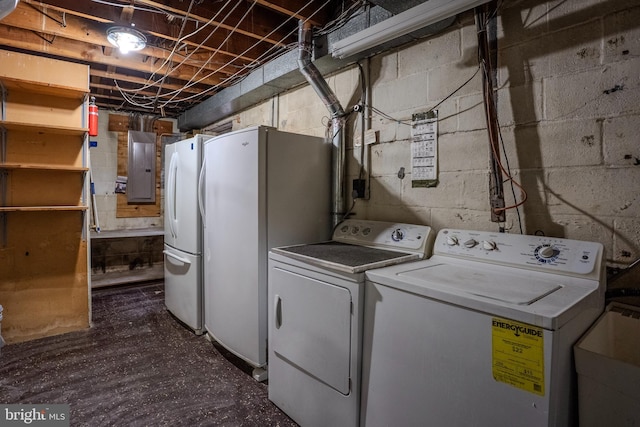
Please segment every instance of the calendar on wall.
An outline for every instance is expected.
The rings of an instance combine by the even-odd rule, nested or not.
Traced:
[[[412,185],[413,188],[425,188],[438,186],[438,164],[437,160],[438,150],[437,141],[438,137],[437,122],[438,111],[430,111],[425,113],[417,113],[412,115],[412,122],[411,133],[412,141],[411,145]]]

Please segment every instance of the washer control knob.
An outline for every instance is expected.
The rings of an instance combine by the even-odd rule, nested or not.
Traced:
[[[468,248],[472,248],[476,246],[479,243],[474,239],[470,239],[464,242],[464,246]]]
[[[494,241],[490,240],[487,240],[483,241],[483,248],[486,250],[490,251],[495,250],[497,249],[497,245]]]
[[[542,258],[547,259],[552,258],[555,254],[556,256],[556,250],[551,246],[543,246],[538,252],[538,253]]]
[[[446,240],[446,244],[449,246],[454,246],[458,245],[459,242],[457,237],[455,236],[447,236]]]
[[[353,226],[351,229],[351,234],[354,235],[358,234],[360,230],[361,229],[357,226]]]
[[[391,236],[393,241],[399,242],[400,241],[404,239],[404,232],[403,230],[398,228],[398,229],[393,230]]]
[[[340,230],[343,233],[347,233],[349,230],[349,226],[347,225],[343,225]]]

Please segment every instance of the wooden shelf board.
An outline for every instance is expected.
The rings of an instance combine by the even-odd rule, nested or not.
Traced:
[[[13,207],[0,207],[0,212],[31,212],[54,211],[84,211],[89,208],[86,206],[17,206]]]
[[[88,128],[67,127],[63,126],[57,126],[42,124],[35,124],[6,121],[0,121],[0,126],[8,130],[29,131],[43,133],[60,134],[65,135],[80,136],[89,131]]]
[[[30,80],[25,80],[8,77],[2,77],[0,80],[7,90],[15,89],[20,91],[29,93],[50,95],[59,97],[83,100],[87,92],[76,87],[71,87],[49,83]]]
[[[62,165],[45,164],[27,163],[17,163],[7,162],[5,163],[0,163],[0,169],[9,169],[14,170],[25,169],[36,170],[51,171],[74,172],[85,172],[90,169],[86,167],[81,167]]]

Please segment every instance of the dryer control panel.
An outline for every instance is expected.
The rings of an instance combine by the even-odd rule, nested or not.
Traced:
[[[535,236],[488,232],[453,229],[443,229],[438,234],[434,248],[434,254],[467,258],[472,260],[555,272],[553,273],[583,276],[599,275],[603,257],[603,245],[596,242],[589,242],[543,236]]]
[[[334,231],[332,240],[340,242],[409,253],[417,253],[423,258],[430,256],[433,239],[435,234],[429,226],[412,224],[349,219],[338,224]]]

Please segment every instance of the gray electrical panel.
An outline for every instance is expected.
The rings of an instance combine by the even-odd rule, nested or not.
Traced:
[[[128,131],[128,169],[127,192],[127,201],[130,203],[155,203],[156,183],[156,134],[152,132]]]

